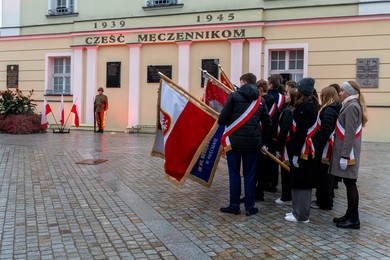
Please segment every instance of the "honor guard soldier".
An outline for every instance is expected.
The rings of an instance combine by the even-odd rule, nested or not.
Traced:
[[[105,118],[106,112],[108,109],[108,100],[107,96],[103,94],[104,90],[101,86],[99,89],[98,87],[98,95],[96,95],[94,103],[95,121],[99,129],[95,132],[98,133],[103,133],[105,125]]]

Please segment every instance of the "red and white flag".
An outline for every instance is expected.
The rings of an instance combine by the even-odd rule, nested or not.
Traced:
[[[232,91],[221,84],[220,84],[209,78],[206,78],[204,100],[205,103],[216,111],[219,112],[221,111],[229,95]]]
[[[51,105],[47,104],[46,98],[44,101],[42,114],[41,119],[41,124],[44,129],[46,129],[48,124],[47,119],[47,115],[52,111],[50,106]]]
[[[72,113],[74,113],[74,123],[76,127],[79,127],[79,118],[76,104],[73,104],[71,110]]]
[[[210,140],[217,127],[217,114],[210,113],[206,108],[202,107],[201,103],[192,99],[185,91],[171,82],[169,83],[162,80],[160,86],[160,101],[158,106],[157,131],[155,144],[152,153],[154,156],[158,155],[165,157],[165,172],[168,176],[170,180],[179,185],[183,184],[187,176],[190,172],[204,148]],[[163,136],[163,142],[160,140]]]
[[[228,88],[233,91],[235,91],[235,87],[234,86],[231,82],[229,78],[224,71],[220,65],[217,67],[219,67],[221,75],[220,76],[221,82]]]
[[[60,122],[63,127],[65,121],[64,116],[64,101],[63,94],[61,98],[60,113]]]

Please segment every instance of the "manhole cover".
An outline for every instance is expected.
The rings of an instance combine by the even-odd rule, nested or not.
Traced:
[[[84,160],[81,161],[75,163],[77,164],[81,164],[96,165],[104,162],[108,160],[106,159],[88,159]]]

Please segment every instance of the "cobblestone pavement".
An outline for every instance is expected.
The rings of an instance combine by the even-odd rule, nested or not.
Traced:
[[[175,187],[163,177],[163,160],[149,156],[154,138],[152,134],[96,133],[72,130],[70,134],[56,134],[14,135],[0,134],[0,259],[247,259],[390,259],[390,177],[388,166],[390,159],[390,145],[383,143],[364,143],[359,181],[361,230],[345,230],[336,228],[331,218],[344,214],[346,208],[345,189],[343,185],[336,191],[335,206],[332,211],[312,210],[310,224],[291,223],[284,220],[284,214],[290,211],[288,206],[275,205],[274,201],[281,193],[266,193],[264,202],[257,202],[260,212],[253,216],[223,214],[219,212],[219,208],[228,204],[228,181],[226,161],[221,159],[213,184],[209,190],[190,180],[181,188]],[[105,162],[97,165],[75,164],[83,159],[109,159]]]

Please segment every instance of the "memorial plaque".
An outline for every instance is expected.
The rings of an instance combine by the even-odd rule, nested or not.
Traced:
[[[202,62],[201,66],[202,70],[205,70],[211,75],[217,79],[219,79],[219,71],[218,67],[219,59],[202,59],[201,64]],[[204,85],[204,79],[202,76],[202,72],[201,75],[201,86],[203,89]]]
[[[121,68],[121,62],[107,62],[106,69],[106,87],[109,88],[120,88],[120,84]]]
[[[172,65],[151,65],[147,66],[147,83],[159,83],[161,76],[157,73],[159,72],[163,73],[166,76],[171,79],[172,79]]]
[[[357,61],[357,69],[356,67],[357,72],[356,76],[357,82],[362,86],[360,87],[372,88],[376,88],[378,87],[379,77],[379,58],[358,58]]]
[[[18,76],[19,72],[18,65],[7,65],[7,88],[17,88],[18,86]]]

